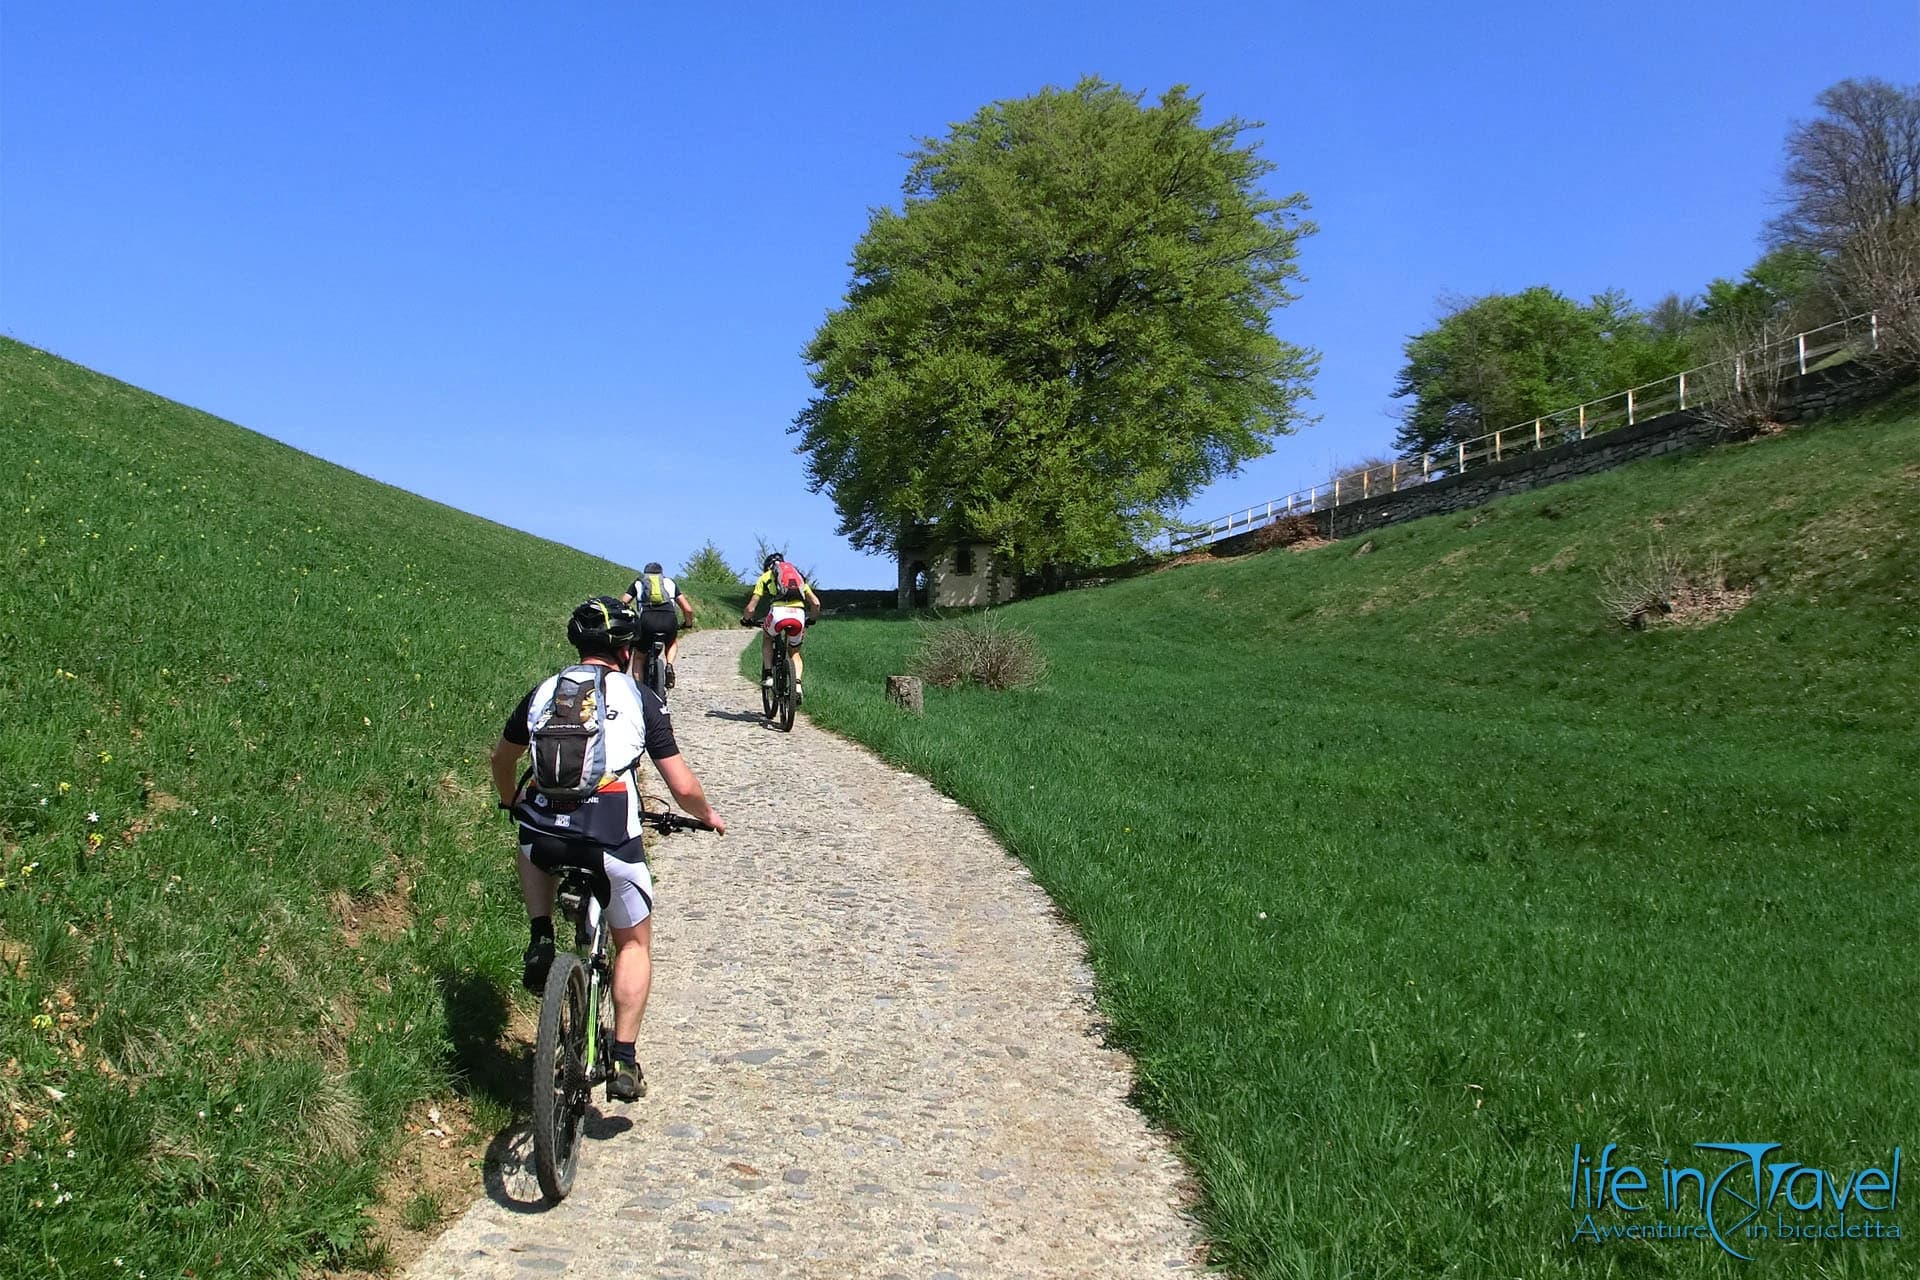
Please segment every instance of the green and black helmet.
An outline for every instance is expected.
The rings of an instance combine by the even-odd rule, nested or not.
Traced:
[[[639,618],[633,610],[613,596],[598,596],[583,602],[572,612],[567,631],[569,641],[580,653],[607,652],[632,645],[638,636]]]

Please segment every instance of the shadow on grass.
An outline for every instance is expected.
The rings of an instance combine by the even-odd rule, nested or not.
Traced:
[[[476,1115],[487,1109],[513,1118],[490,1139],[484,1158],[483,1185],[488,1198],[511,1213],[543,1213],[547,1207],[534,1174],[529,1110],[532,1078],[532,1047],[509,1040],[510,999],[495,982],[477,974],[443,971],[437,976],[452,1046],[448,1064],[457,1092],[474,1102]]]
[[[495,982],[478,974],[443,971],[437,976],[452,1046],[448,1065],[459,1093],[477,1101],[485,1100],[518,1116],[526,1113],[531,1077],[531,1052],[527,1046],[504,1044],[511,1008],[508,998]]]

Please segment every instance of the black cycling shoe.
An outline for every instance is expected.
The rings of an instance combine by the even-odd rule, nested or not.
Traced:
[[[555,956],[555,944],[552,938],[539,938],[530,942],[523,954],[523,984],[529,992],[538,995],[543,994],[548,974]]]
[[[675,688],[676,678],[674,664],[668,663],[665,668],[665,688],[670,689]]]
[[[626,1102],[638,1101],[646,1096],[647,1086],[644,1074],[637,1064],[618,1063],[614,1074],[607,1081],[607,1095],[610,1100]]]

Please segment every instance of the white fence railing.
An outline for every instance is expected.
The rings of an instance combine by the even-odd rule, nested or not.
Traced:
[[[1259,505],[1250,506],[1168,539],[1169,549],[1178,550],[1204,545],[1286,516],[1308,514],[1454,475],[1515,456],[1559,445],[1709,402],[1719,392],[1742,389],[1750,377],[1788,372],[1804,374],[1837,354],[1879,350],[1879,329],[1875,313],[1861,313],[1737,356],[1548,414],[1459,443],[1444,450],[1408,456],[1373,468],[1347,473]]]

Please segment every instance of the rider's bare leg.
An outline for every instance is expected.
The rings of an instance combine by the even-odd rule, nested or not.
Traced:
[[[530,920],[545,917],[553,916],[557,882],[555,877],[535,866],[525,853],[519,853],[518,858],[519,873],[523,896]]]
[[[651,974],[650,942],[651,938],[651,917],[632,927],[612,929],[614,945],[613,968],[613,994],[615,1006],[615,1040],[623,1042],[636,1041],[650,990]]]

